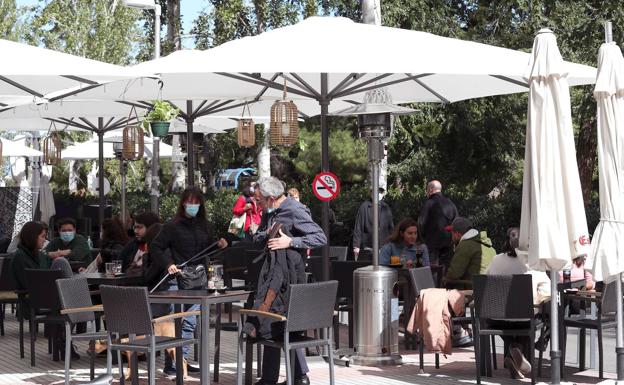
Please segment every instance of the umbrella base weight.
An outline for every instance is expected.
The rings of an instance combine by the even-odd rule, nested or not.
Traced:
[[[556,385],[560,384],[561,374],[561,369],[560,362],[561,352],[558,350],[554,351],[550,351],[551,367],[551,384]]]
[[[393,366],[402,365],[402,357],[397,354],[390,354],[392,355],[378,356],[367,356],[355,355],[350,358],[350,362],[355,365],[368,366]]]
[[[624,384],[624,348],[622,348],[618,347],[617,349],[616,347],[616,357],[617,379],[619,384]]]

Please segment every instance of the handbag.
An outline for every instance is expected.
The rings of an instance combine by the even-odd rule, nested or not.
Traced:
[[[202,289],[206,289],[207,285],[207,276],[206,271],[204,265],[200,265],[193,266],[184,266],[184,267],[177,276],[178,286],[180,289],[187,290]]]
[[[228,232],[236,235],[240,237],[240,234],[244,233],[244,230],[246,218],[246,213],[241,214],[243,215],[238,216],[234,216],[231,220],[228,228]]]

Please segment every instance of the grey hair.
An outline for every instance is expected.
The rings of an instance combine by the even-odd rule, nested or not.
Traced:
[[[442,190],[442,186],[440,182],[437,180],[431,180],[427,185],[427,191],[440,191]]]
[[[278,179],[274,177],[267,177],[261,178],[258,182],[258,186],[260,193],[263,197],[271,197],[275,198],[279,197],[284,194],[285,189],[284,187],[284,183]]]

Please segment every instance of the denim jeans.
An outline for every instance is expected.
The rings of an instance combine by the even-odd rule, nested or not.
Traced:
[[[184,317],[182,321],[182,338],[193,338],[196,326],[197,320],[196,316],[190,316],[188,317]],[[195,311],[200,309],[200,305],[196,304],[190,304],[186,305],[182,305],[182,312],[191,311]],[[178,286],[176,281],[172,280],[166,290],[169,291],[173,291],[178,290]],[[188,357],[190,349],[190,345],[183,345],[183,352],[184,358],[188,360]],[[172,307],[173,312],[173,304]]]

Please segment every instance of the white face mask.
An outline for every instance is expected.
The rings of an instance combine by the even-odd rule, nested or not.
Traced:
[[[385,194],[381,193],[379,193],[378,196],[379,201],[382,201],[383,197],[384,199]]]

